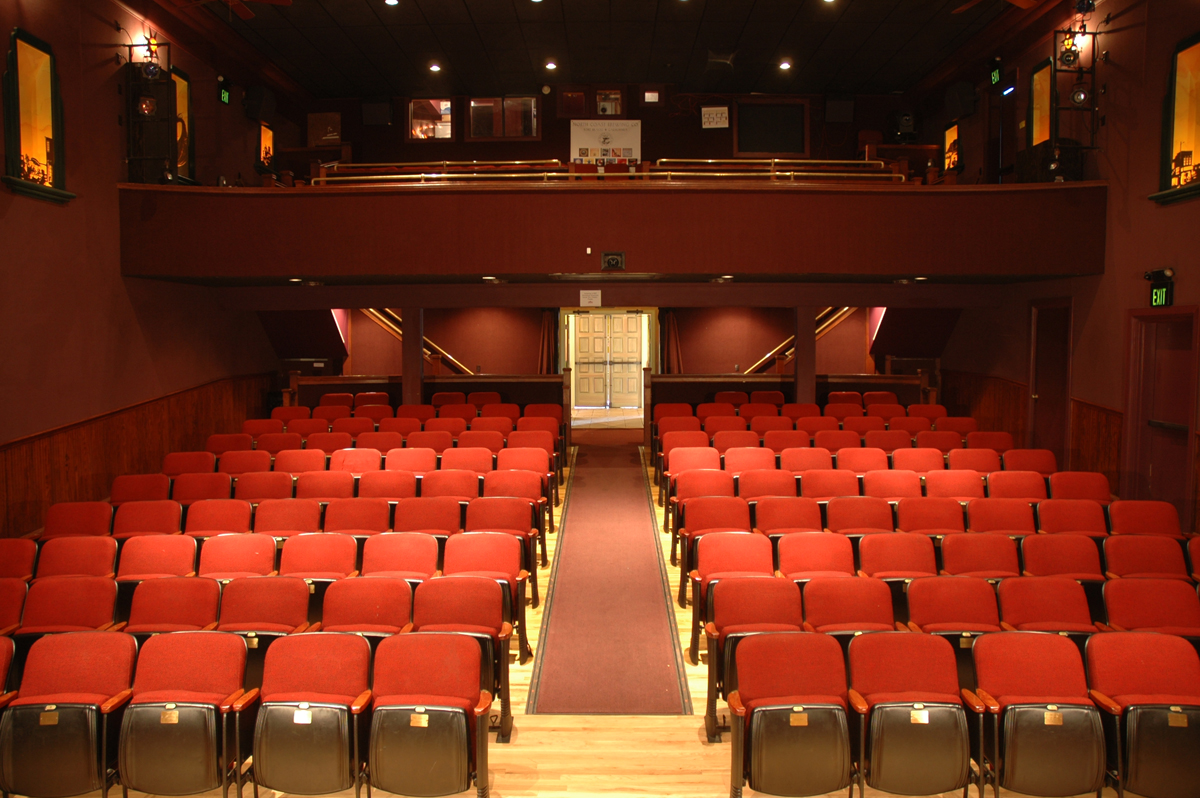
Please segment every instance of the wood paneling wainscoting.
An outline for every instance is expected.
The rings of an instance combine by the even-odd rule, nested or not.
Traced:
[[[941,402],[952,416],[970,416],[976,419],[980,430],[1009,432],[1018,446],[1023,446],[1026,432],[1028,389],[1027,384],[1001,378],[967,372],[942,370]]]
[[[108,497],[113,477],[123,474],[152,473],[160,470],[163,456],[170,451],[203,449],[208,435],[219,432],[239,432],[244,419],[265,416],[265,397],[271,381],[271,375],[251,375],[222,379],[39,434],[0,445],[0,502],[4,506],[0,521],[0,536],[20,536],[40,527],[50,504],[63,501],[98,500]]]
[[[1105,474],[1109,482],[1111,494],[1120,493],[1120,472],[1123,426],[1123,412],[1073,398],[1071,404],[1072,411],[1071,470],[1094,471]]]

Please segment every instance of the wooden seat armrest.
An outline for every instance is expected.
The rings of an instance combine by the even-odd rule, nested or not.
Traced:
[[[848,692],[849,702],[854,711],[861,715],[866,715],[869,710],[867,702],[863,696],[852,687]]]
[[[503,622],[499,634],[499,639],[503,641],[511,639],[513,628],[511,623]]]
[[[978,714],[983,714],[986,709],[985,705],[975,693],[969,689],[963,688],[960,692],[965,705],[972,711]]]
[[[701,578],[698,570],[694,570],[690,571],[688,575],[690,582],[699,582]]]
[[[128,622],[123,621],[112,625],[109,631],[118,632],[122,631],[128,624]]]
[[[1200,583],[1200,573],[1193,573],[1192,572],[1191,577],[1194,582],[1196,582]],[[25,579],[28,581],[28,578]]]
[[[206,625],[202,629],[202,631],[210,631],[215,630],[218,624],[216,620]]]
[[[110,622],[100,625],[102,626],[97,627],[96,631],[108,631],[112,630],[115,624]]]
[[[132,698],[132,689],[126,689],[109,698],[100,707],[101,714],[109,714],[125,704]]]
[[[434,578],[439,577],[443,575],[441,570],[439,569],[433,573],[431,578]]]
[[[6,637],[11,635],[15,630],[19,628],[19,624],[14,624],[7,627],[0,628],[0,637]]]
[[[1018,631],[1016,627],[1006,621],[1001,621],[1000,625],[1003,631]]]
[[[26,534],[21,536],[23,540],[24,539],[31,539],[35,540],[41,537],[41,536],[44,531],[44,527],[35,530]]]
[[[1094,622],[1094,625],[1099,632],[1110,632],[1115,630],[1112,627],[1101,622]]]
[[[353,570],[347,574],[346,578],[353,578],[359,576],[360,571],[356,570]]]
[[[223,700],[218,707],[220,712],[223,714],[230,712],[234,703],[245,693],[245,689],[239,688]]]
[[[719,638],[719,634],[713,622],[709,622],[705,624],[704,631],[707,638],[715,640]]]
[[[488,691],[485,690],[480,692],[479,700],[478,704],[474,707],[474,713],[477,718],[488,713],[491,707],[493,700],[493,695]]]
[[[1000,710],[999,702],[988,693],[981,688],[977,688],[974,692],[983,703],[991,714],[999,714]]]
[[[916,623],[909,621],[906,626],[900,622],[896,622],[897,631],[909,631],[919,633],[923,633],[923,631]]]
[[[231,706],[231,710],[236,713],[241,712],[258,700],[260,693],[259,688],[254,688],[245,692],[234,701]]]
[[[832,533],[832,531],[830,528],[826,527],[822,530],[826,533]]]
[[[1022,576],[1033,576],[1033,575],[1030,571],[1026,570],[1022,570]]]
[[[319,632],[322,626],[322,622],[315,622],[307,628],[306,632]]]
[[[861,577],[862,578],[867,578],[868,574],[863,570],[858,568],[857,572],[857,576]]]
[[[815,628],[809,621],[804,621],[803,626],[804,631],[809,632],[816,632]]]
[[[113,579],[115,578],[115,572],[109,572],[106,576],[106,578]]]
[[[279,575],[277,570],[273,570],[267,575],[270,576],[275,576]],[[226,584],[228,583],[226,580]]]
[[[774,575],[778,578],[786,578],[786,575],[781,572],[782,571],[776,570]]]
[[[406,634],[411,633],[414,627],[413,623],[409,622],[402,627],[399,634]]]
[[[1109,580],[1119,579],[1120,577],[1119,575],[1114,573],[1110,571],[1105,571],[1105,578]]]
[[[948,571],[944,569],[940,569],[939,571],[939,575],[945,576],[949,576],[950,575]]]
[[[524,582],[528,580],[529,576],[529,572],[523,569],[518,572],[517,579],[518,583]]]
[[[1124,632],[1129,630],[1119,625],[1109,622],[1111,623],[1107,624],[1108,628],[1107,630],[1100,630],[1103,631],[1109,631]],[[1102,624],[1097,623],[1097,627]]]
[[[28,574],[21,577],[21,580],[27,583],[31,583],[33,576],[32,574]],[[1195,578],[1195,575],[1192,576]]]
[[[1123,712],[1123,708],[1110,698],[1097,690],[1091,689],[1089,692],[1089,696],[1095,704],[1108,713],[1115,716],[1120,716]]]
[[[739,717],[745,717],[747,710],[741,701],[739,691],[734,691],[728,695],[727,704],[730,710]]]
[[[372,693],[369,688],[357,696],[352,703],[350,707],[351,714],[356,715],[361,714],[369,704],[371,700]]]
[[[14,691],[0,695],[0,709],[2,709],[8,705],[18,694],[16,691]]]
[[[302,633],[310,629],[310,624],[307,622],[303,622],[288,634],[297,634]]]

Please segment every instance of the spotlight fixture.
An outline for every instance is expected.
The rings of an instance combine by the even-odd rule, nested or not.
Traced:
[[[1076,33],[1073,31],[1068,31],[1064,37],[1061,44],[1061,51],[1059,57],[1060,64],[1066,68],[1074,68],[1079,64],[1080,54],[1079,44],[1076,39]]]
[[[558,67],[554,60],[548,60],[545,64],[545,69],[550,70],[554,70]]]
[[[145,46],[150,58],[155,58],[157,55],[159,45],[154,34],[152,34],[148,39]]]
[[[1090,92],[1084,84],[1080,83],[1074,86],[1069,96],[1071,103],[1078,107],[1084,106],[1090,98]]]
[[[1175,271],[1171,268],[1166,268],[1144,272],[1144,279],[1153,282],[1163,282],[1174,279]]]
[[[779,70],[790,70],[792,66],[791,62],[785,59],[779,63]]]
[[[436,73],[441,71],[440,65],[436,63],[432,63],[429,67],[429,71]]]

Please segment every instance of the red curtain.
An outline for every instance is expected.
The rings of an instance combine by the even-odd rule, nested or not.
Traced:
[[[662,372],[668,374],[683,374],[683,365],[679,334],[675,313],[671,309],[666,309],[661,313],[660,322],[663,349]]]
[[[557,309],[544,309],[542,313],[542,320],[539,353],[538,374],[558,374],[558,359],[557,354],[559,313]]]

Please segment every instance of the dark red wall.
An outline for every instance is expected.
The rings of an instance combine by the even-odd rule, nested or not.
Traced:
[[[119,262],[118,183],[124,179],[125,128],[118,125],[126,99],[117,93],[121,73],[113,58],[125,37],[113,28],[113,19],[132,31],[141,32],[143,23],[123,6],[103,0],[48,0],[39,3],[0,3],[0,30],[25,29],[53,46],[65,109],[66,189],[79,195],[65,206],[19,196],[0,186],[0,270],[3,274],[0,307],[0,340],[5,341],[9,360],[0,379],[0,442],[41,431],[230,375],[262,372],[275,368],[276,360],[253,313],[226,310],[209,289],[121,277]],[[216,108],[214,71],[179,49],[175,62],[191,75],[196,92],[197,159],[202,178],[248,170],[241,108]],[[140,242],[158,260],[170,260],[179,242],[168,233]]]
[[[795,332],[795,311],[790,308],[765,308],[725,307],[721,308],[678,308],[674,310],[678,327],[684,373],[701,374],[732,373],[736,370],[744,371]]]
[[[508,308],[483,307],[464,309],[426,309],[424,315],[424,335],[474,372],[480,366],[483,373],[517,375],[538,374],[538,355],[541,336],[542,312],[536,308]]]
[[[1123,408],[1127,367],[1123,354],[1126,309],[1149,306],[1149,286],[1142,276],[1147,269],[1176,268],[1175,304],[1200,304],[1200,277],[1197,273],[1193,230],[1200,229],[1200,198],[1163,207],[1147,198],[1159,189],[1163,110],[1173,50],[1180,41],[1200,31],[1200,5],[1186,2],[1141,2],[1137,0],[1110,0],[1100,7],[1087,26],[1100,31],[1099,50],[1108,52],[1108,61],[1098,64],[1098,81],[1106,90],[1098,99],[1103,125],[1098,128],[1098,150],[1088,156],[1085,176],[1107,180],[1110,186],[1104,276],[1047,284],[1031,283],[997,308],[964,313],[942,363],[945,368],[989,374],[1023,382],[1028,378],[1029,301],[1038,297],[1075,296],[1074,397],[1110,408]],[[1068,3],[1060,3],[1036,31],[1021,36],[999,51],[1008,69],[1018,70],[1016,119],[1025,119],[1031,70],[1051,54],[1050,30],[1072,22]],[[975,120],[962,141],[964,153],[986,151],[985,125]],[[982,77],[979,50],[963,53],[964,74]],[[940,108],[942,87],[931,90],[926,106]],[[1069,214],[1062,219],[1064,237],[1077,237]],[[1018,144],[1025,147],[1025,130],[1019,131]],[[978,167],[968,164],[965,174],[974,174]],[[1013,235],[1025,235],[1024,229],[1015,226]]]

